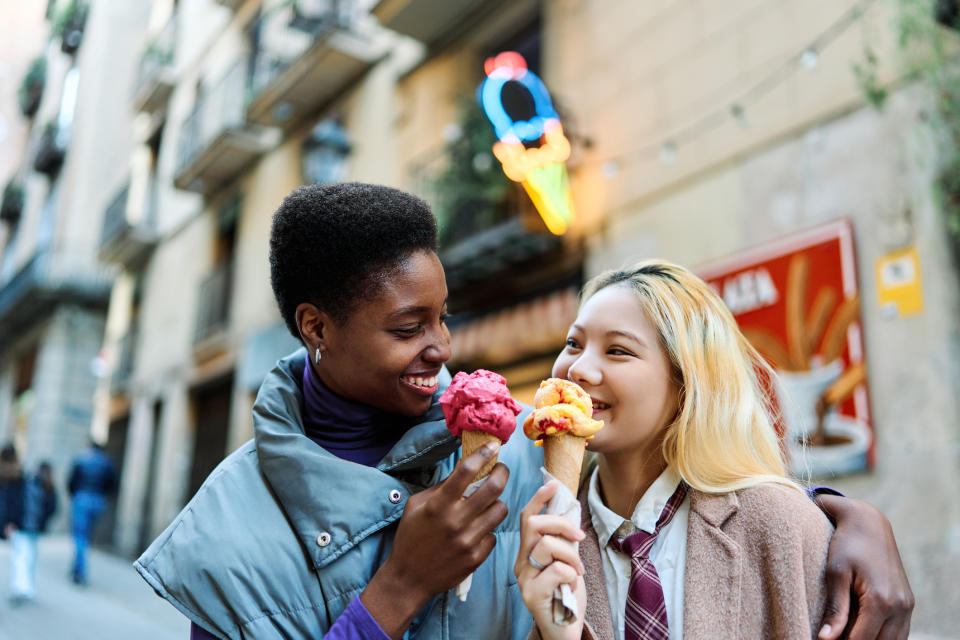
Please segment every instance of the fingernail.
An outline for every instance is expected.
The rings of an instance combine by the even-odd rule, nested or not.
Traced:
[[[486,457],[491,457],[496,454],[500,446],[499,442],[493,441],[486,444],[481,450]]]
[[[831,631],[831,627],[829,624],[825,624],[820,630],[818,636],[823,637],[824,635],[828,635]]]

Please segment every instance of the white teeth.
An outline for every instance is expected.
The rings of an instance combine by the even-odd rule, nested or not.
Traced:
[[[435,386],[439,379],[435,376],[425,378],[421,377],[405,376],[402,379],[410,384],[421,387],[428,388]]]

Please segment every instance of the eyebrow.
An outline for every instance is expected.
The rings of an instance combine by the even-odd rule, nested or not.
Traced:
[[[607,336],[613,335],[618,336],[622,336],[632,340],[641,345],[645,347],[648,344],[644,340],[635,334],[627,331],[621,330],[612,330],[607,332]]]
[[[387,317],[391,318],[424,313],[431,311],[433,307],[420,305],[420,306],[410,305],[412,306],[403,307],[388,314]],[[443,308],[447,306],[447,300],[444,300]]]
[[[645,347],[647,346],[647,342],[634,333],[624,330],[610,330],[605,333],[606,336],[622,336],[632,340]],[[574,323],[571,327],[582,332],[584,327]]]

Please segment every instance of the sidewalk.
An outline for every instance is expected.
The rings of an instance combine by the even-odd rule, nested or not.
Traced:
[[[70,538],[63,536],[51,536],[40,539],[36,600],[13,609],[9,602],[10,546],[6,541],[0,542],[0,640],[189,640],[189,623],[178,611],[155,595],[153,591],[139,576],[127,560],[92,550],[88,559],[90,583],[87,587],[77,587],[67,578],[73,552]]]

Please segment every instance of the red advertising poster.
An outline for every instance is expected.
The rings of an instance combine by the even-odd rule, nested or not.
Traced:
[[[702,267],[696,271],[723,298],[745,335],[778,372],[775,395],[781,413],[780,420],[793,473],[818,476],[872,469],[874,440],[871,421],[852,224],[845,220],[801,232]]]

